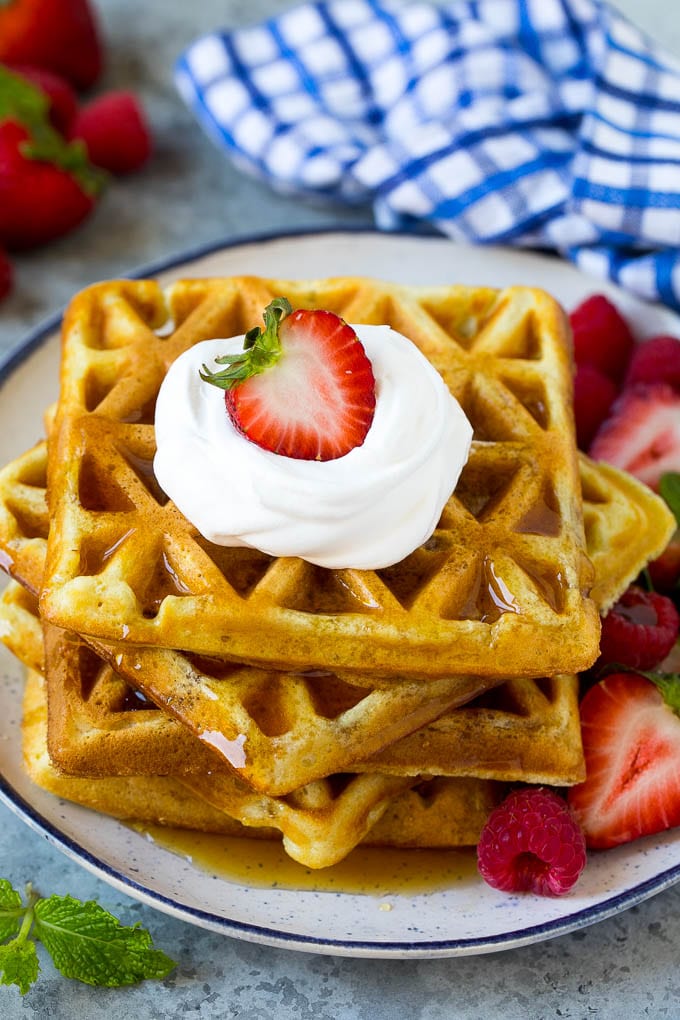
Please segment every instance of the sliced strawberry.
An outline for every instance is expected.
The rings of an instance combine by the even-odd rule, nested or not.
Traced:
[[[602,627],[598,665],[618,664],[641,670],[651,670],[664,660],[677,640],[680,626],[680,618],[672,600],[655,592],[648,592],[636,586],[631,586],[621,597],[602,621]]]
[[[568,801],[585,834],[587,845],[592,848],[607,848],[680,825],[680,720],[665,699],[676,705],[679,691],[678,677],[671,677],[653,682],[633,673],[616,673],[592,687],[582,700],[580,710],[586,769],[586,780],[569,791]]]
[[[626,380],[627,387],[638,383],[655,383],[664,382],[676,389],[680,390],[680,339],[669,335],[662,335],[651,338],[643,343],[636,346],[630,362]]]
[[[585,363],[577,366],[574,382],[574,410],[578,448],[587,451],[597,431],[607,415],[618,393],[615,383],[592,365]]]
[[[663,473],[680,471],[680,394],[665,384],[637,385],[625,390],[613,406],[611,413],[598,432],[589,452],[595,460],[603,460],[628,471],[654,489],[658,489],[660,479]]]
[[[212,372],[204,365],[201,378],[224,389],[227,410],[237,430],[260,447],[295,459],[327,461],[338,458],[363,444],[373,419],[375,407],[375,381],[370,361],[354,330],[336,314],[322,310],[293,310],[284,297],[270,303],[264,313],[265,329],[257,327],[246,334],[243,353],[218,358],[216,363],[229,365],[221,372]]]
[[[634,344],[633,336],[626,322],[613,304],[603,294],[595,294],[581,303],[570,315],[574,346],[574,355],[577,365],[586,364],[592,365],[615,382],[620,383],[625,374]]]

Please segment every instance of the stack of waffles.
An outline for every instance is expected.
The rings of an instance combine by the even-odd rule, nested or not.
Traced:
[[[360,843],[400,847],[449,847],[476,844],[482,824],[510,782],[570,785],[583,779],[576,676],[598,657],[599,618],[669,538],[674,522],[660,499],[619,471],[577,456],[572,423],[570,345],[563,312],[546,294],[527,288],[402,287],[359,278],[301,282],[232,278],[180,281],[165,291],[154,281],[101,283],[76,297],[64,318],[60,400],[46,420],[47,439],[0,471],[0,562],[13,578],[0,604],[0,637],[28,668],[24,722],[24,763],[35,782],[58,795],[126,820],[280,839],[290,856],[313,869],[336,863]],[[296,307],[325,307],[352,323],[387,324],[412,340],[438,370],[474,426],[470,458],[431,538],[403,561],[378,571],[324,570],[298,558],[275,558],[252,549],[214,546],[204,539],[161,490],[153,474],[155,401],[169,364],[199,340],[240,335],[260,321],[264,306],[282,294]]]

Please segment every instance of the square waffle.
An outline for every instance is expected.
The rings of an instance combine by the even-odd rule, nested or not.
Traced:
[[[115,776],[94,778],[68,775],[56,769],[48,754],[46,696],[43,678],[34,671],[29,671],[25,690],[23,721],[23,754],[26,770],[36,784],[54,795],[125,821],[164,825],[230,836],[275,839],[282,835],[273,826],[246,826],[201,798],[173,776]],[[422,848],[449,848],[476,844],[487,816],[504,794],[504,784],[472,779],[439,779],[417,785],[391,799],[381,816],[369,830],[362,842],[372,846]]]
[[[349,675],[423,678],[481,676],[493,683],[502,677],[583,670],[596,658],[599,622],[595,605],[583,594],[592,580],[584,545],[571,406],[571,370],[567,326],[559,306],[542,292],[525,288],[408,288],[358,278],[300,283],[246,278],[179,281],[166,295],[154,281],[116,282],[92,286],[74,299],[64,321],[61,392],[50,462],[51,531],[41,612],[53,624],[107,641],[125,641],[285,669],[318,668]],[[386,323],[412,340],[436,367],[474,424],[475,438],[470,459],[431,539],[399,564],[377,571],[325,570],[295,558],[273,558],[250,549],[217,547],[205,541],[160,490],[153,475],[155,401],[168,365],[184,350],[205,338],[238,335],[259,322],[266,303],[284,293],[296,307],[324,307],[355,323]]]
[[[386,691],[362,690],[337,681],[335,702],[329,677],[273,676],[273,684],[262,671],[207,661],[200,673],[187,657],[166,650],[109,648],[110,665],[84,651],[78,638],[48,627],[48,643],[56,644],[50,657],[50,745],[57,763],[68,772],[95,775],[200,771],[204,766],[204,749],[190,734],[219,733],[228,741],[244,734],[249,751],[242,777],[263,792],[279,794],[354,764],[360,758],[372,769],[367,734],[380,697],[393,697],[399,685],[389,685]],[[380,758],[383,770],[434,774],[486,769],[485,774],[516,779],[524,768],[539,781],[574,782],[581,767],[573,678],[507,683],[465,712],[434,712],[441,720],[427,728],[410,721],[414,736],[391,744]],[[589,554],[598,567],[595,589],[605,585],[608,597],[617,597],[634,575],[664,547],[674,523],[663,502],[647,488],[621,472],[580,458],[585,520],[597,525],[587,529]],[[17,562],[25,563],[25,547],[31,550],[38,570],[28,587],[39,588],[44,549],[48,523],[44,488],[45,444],[0,471],[0,549],[10,547]],[[22,499],[33,509],[31,537],[19,537],[26,517]],[[394,733],[379,713],[381,747]],[[155,701],[173,711],[186,726],[151,708]],[[419,683],[414,686],[427,706],[426,692],[436,685]],[[121,679],[121,666],[126,668],[129,685]],[[184,685],[192,697],[178,698]],[[621,530],[627,539],[624,547],[618,538]],[[139,700],[140,686],[149,700]],[[35,509],[42,501],[42,519]]]

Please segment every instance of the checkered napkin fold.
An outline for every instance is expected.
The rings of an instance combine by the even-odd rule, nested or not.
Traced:
[[[378,227],[390,230],[427,226],[460,241],[519,245],[557,250],[593,275],[607,277],[643,297],[680,309],[680,64],[600,0],[458,0],[447,5],[379,3],[375,0],[331,0],[296,7],[256,27],[211,33],[195,42],[176,64],[176,86],[203,126],[238,166],[286,192],[359,204],[372,202]]]

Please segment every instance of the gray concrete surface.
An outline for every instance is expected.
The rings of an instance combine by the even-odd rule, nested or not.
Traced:
[[[96,897],[128,923],[139,921],[151,930],[157,944],[180,960],[178,969],[169,980],[122,990],[99,991],[61,979],[44,956],[40,982],[23,1001],[14,989],[0,988],[0,1017],[10,1019],[29,1016],[75,1020],[105,1015],[111,1020],[127,1018],[238,1017],[244,1020],[340,1020],[385,1020],[406,1016],[413,1020],[549,1018],[674,1018],[680,1016],[680,979],[676,960],[680,941],[680,888],[675,888],[597,926],[535,946],[489,956],[433,961],[377,961],[341,959],[262,948],[208,933],[141,906],[71,863],[6,809],[0,807],[0,873],[19,886],[32,879],[45,891],[70,892],[85,898]],[[180,0],[98,0],[110,60],[103,86],[138,88],[145,100],[157,139],[156,155],[144,172],[114,184],[87,225],[63,241],[17,260],[17,288],[0,309],[0,354],[18,344],[27,331],[58,308],[81,286],[217,238],[281,229],[371,222],[369,211],[345,212],[308,206],[276,196],[262,186],[237,174],[206,140],[177,99],[170,78],[171,61],[194,36],[219,24],[244,24],[293,5],[275,0],[199,0],[189,5]],[[680,54],[680,13],[674,0],[618,0],[621,9]]]

